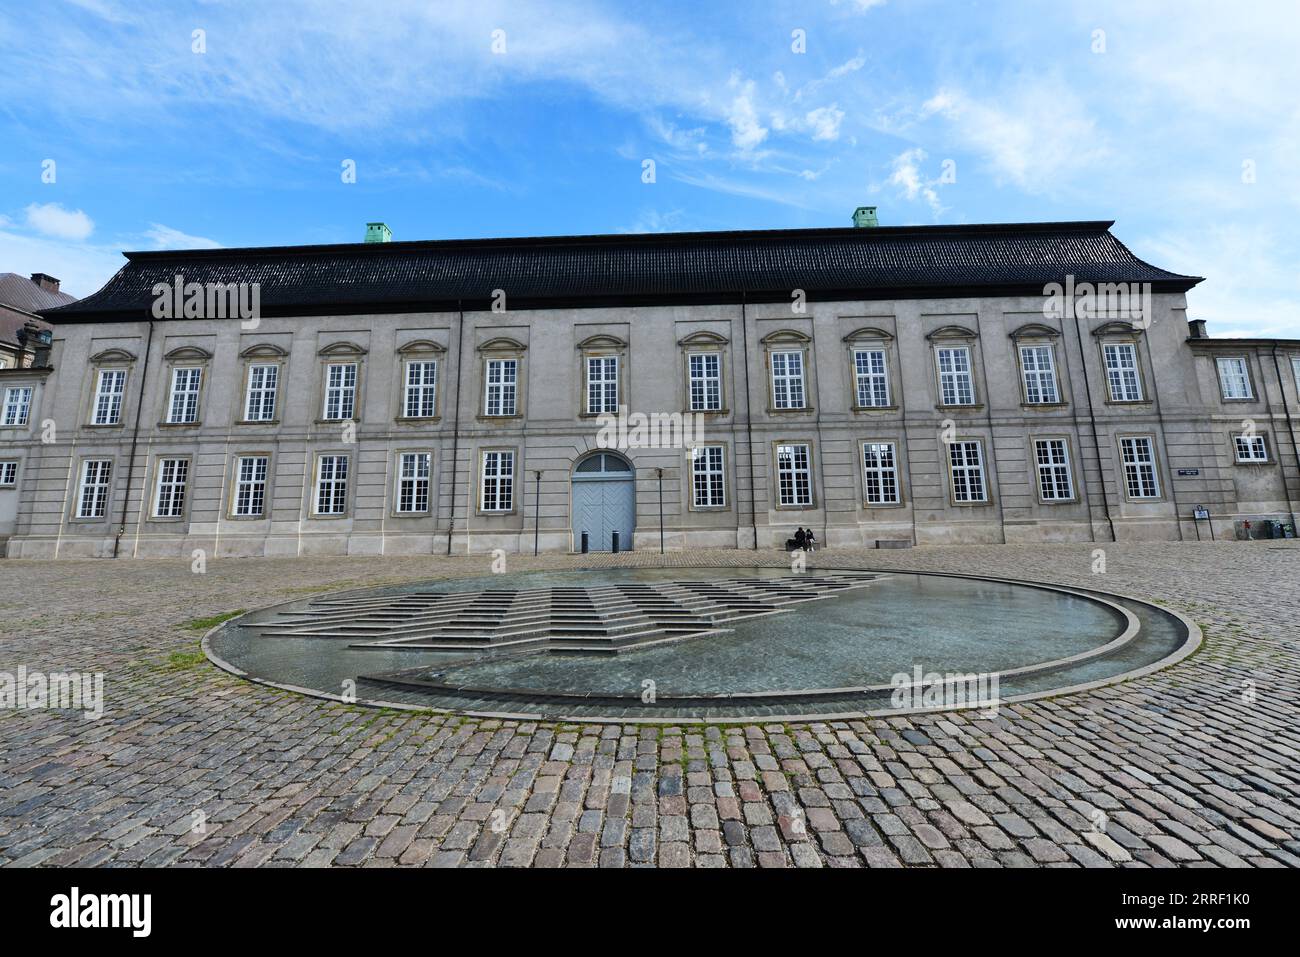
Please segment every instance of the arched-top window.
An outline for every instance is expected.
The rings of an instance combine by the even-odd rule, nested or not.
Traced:
[[[597,453],[588,457],[578,464],[575,471],[579,473],[628,473],[632,471],[630,464],[620,456],[610,453]]]

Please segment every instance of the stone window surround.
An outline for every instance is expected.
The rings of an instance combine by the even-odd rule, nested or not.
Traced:
[[[286,375],[289,353],[282,347],[269,343],[260,343],[245,348],[238,354],[241,361],[241,384],[235,416],[234,425],[247,426],[278,426],[283,420],[284,403],[286,399]],[[252,366],[278,366],[274,418],[267,420],[250,420],[246,418],[248,394]]]
[[[205,409],[213,355],[209,350],[194,345],[185,345],[174,349],[164,355],[164,373],[160,413],[158,420],[158,428],[163,430],[196,429],[201,427]],[[196,419],[188,422],[169,422],[175,370],[180,368],[200,368],[199,391],[196,408]]]
[[[437,459],[434,449],[429,447],[404,447],[393,449],[391,457],[392,475],[391,502],[389,510],[390,517],[397,519],[423,519],[436,518],[438,508],[437,497],[438,490],[436,469]],[[421,511],[400,511],[401,465],[402,455],[425,454],[429,456],[429,492],[428,497],[429,507]]]
[[[75,458],[72,492],[67,505],[68,515],[68,524],[84,525],[110,525],[113,520],[114,493],[118,478],[118,456],[110,452],[100,453],[91,452]],[[92,460],[109,462],[109,482],[104,515],[97,517],[78,517],[82,494],[85,463]]]
[[[232,452],[227,468],[228,491],[224,519],[241,522],[270,521],[275,475],[275,454],[269,449],[249,449]],[[250,515],[240,515],[235,512],[238,497],[239,461],[245,458],[267,458],[267,471],[264,490],[263,510],[260,514]]]
[[[1155,433],[1147,432],[1116,432],[1114,436],[1115,449],[1117,453],[1118,476],[1124,501],[1139,504],[1149,504],[1166,502],[1168,497],[1167,483],[1162,464],[1160,451],[1161,445]],[[1133,497],[1129,495],[1126,468],[1123,455],[1123,439],[1148,439],[1151,447],[1153,471],[1159,495],[1151,497]]]
[[[809,357],[813,347],[812,337],[793,329],[782,329],[768,334],[760,340],[763,347],[767,415],[776,417],[813,414],[815,408],[811,400],[815,392],[814,369]],[[801,357],[801,374],[803,389],[803,406],[779,409],[775,403],[775,383],[772,358],[774,353],[799,353]]]
[[[526,414],[526,389],[527,363],[525,359],[528,346],[512,337],[503,336],[493,338],[479,345],[476,350],[480,356],[479,365],[480,385],[476,419],[484,424],[503,423],[510,424],[517,420],[523,420]],[[515,412],[507,415],[490,415],[486,414],[488,390],[488,361],[514,358],[517,362],[515,388]],[[493,512],[487,514],[504,514]]]
[[[628,405],[629,374],[628,343],[619,337],[609,333],[598,333],[586,337],[576,345],[579,356],[579,394],[578,399],[579,419],[591,419],[610,412],[591,412],[588,407],[588,358],[616,357],[617,391],[616,407]]]
[[[446,347],[431,339],[418,339],[406,343],[397,349],[399,374],[395,386],[395,423],[402,425],[426,425],[441,422],[445,398],[446,364],[444,360],[447,352]],[[436,378],[434,392],[435,415],[407,417],[405,405],[408,369],[410,362],[436,362]]]
[[[949,505],[959,508],[979,508],[995,506],[995,502],[991,471],[988,453],[989,443],[982,435],[956,435],[951,443],[939,442],[942,450],[943,474],[947,480]],[[981,480],[985,497],[981,500],[957,501],[951,453],[951,444],[978,442]]]
[[[83,417],[84,427],[95,430],[124,428],[126,423],[131,417],[132,382],[135,364],[138,360],[135,354],[119,348],[111,348],[93,355],[88,362],[89,379],[88,388],[88,398]],[[104,371],[125,371],[120,412],[116,422],[98,424],[94,422],[99,386],[100,374]]]
[[[771,458],[770,484],[772,508],[777,511],[801,512],[817,510],[820,506],[817,485],[818,472],[815,443],[810,439],[800,439],[782,438],[773,440],[769,443]],[[778,453],[779,446],[793,446],[802,445],[808,449],[809,499],[808,504],[797,504],[783,505],[780,501],[780,477]]]
[[[474,494],[475,515],[486,518],[512,516],[519,512],[521,484],[519,477],[523,471],[521,467],[519,447],[510,445],[488,445],[475,448]],[[511,509],[483,509],[483,483],[486,454],[492,452],[509,452],[513,454],[511,480]]]
[[[683,375],[682,412],[710,416],[729,416],[727,381],[729,348],[730,342],[728,338],[716,332],[700,330],[677,341],[681,357]],[[690,357],[695,354],[712,354],[718,356],[719,399],[720,408],[711,410],[702,409],[696,410],[691,408],[691,392]]]
[[[16,457],[0,458],[0,489],[13,489],[17,487],[19,475],[22,470],[23,459]],[[6,466],[13,464],[13,471],[14,477],[12,482],[4,481],[4,475],[7,470]]]
[[[978,333],[966,326],[949,324],[928,333],[925,338],[929,342],[932,355],[931,367],[933,371],[933,380],[936,410],[946,412],[971,412],[984,410],[982,374]],[[944,349],[966,347],[970,360],[972,403],[947,405],[943,401],[942,382],[939,364],[939,350]]]
[[[1273,444],[1268,433],[1257,429],[1254,436],[1262,441],[1265,455],[1264,459],[1240,459],[1236,440],[1246,434],[1238,430],[1232,430],[1229,435],[1230,445],[1234,466],[1245,467],[1271,466],[1276,464],[1273,449]]]
[[[733,485],[732,458],[728,443],[721,441],[704,441],[690,444],[684,448],[685,466],[682,470],[685,480],[685,491],[684,500],[687,504],[687,511],[706,513],[728,512],[732,510],[732,491]],[[692,456],[693,448],[718,447],[722,448],[723,505],[695,505],[694,484],[694,464]]]
[[[1219,398],[1222,403],[1231,404],[1254,403],[1261,400],[1254,368],[1249,354],[1243,351],[1239,354],[1215,354],[1212,358],[1216,382],[1218,386]],[[1236,359],[1242,361],[1245,370],[1248,395],[1243,397],[1228,397],[1224,395],[1223,380],[1219,367],[1219,362],[1226,359]]]
[[[1030,411],[1053,411],[1068,408],[1069,403],[1058,341],[1062,334],[1056,329],[1041,323],[1027,323],[1010,332],[1019,382],[1018,386],[1021,408]],[[1058,401],[1049,403],[1033,403],[1029,401],[1026,388],[1022,351],[1020,347],[1050,347],[1051,358]]]
[[[355,500],[358,457],[358,449],[356,445],[345,448],[327,448],[314,451],[310,485],[305,519],[312,521],[333,521],[351,518]],[[317,511],[321,476],[321,461],[323,457],[343,457],[347,459],[347,473],[344,480],[346,486],[343,512],[333,512],[321,513]],[[271,477],[268,462],[268,492]]]
[[[1147,378],[1146,363],[1142,346],[1143,330],[1124,322],[1114,321],[1103,324],[1090,332],[1096,343],[1103,393],[1103,400],[1106,405],[1117,407],[1145,407],[1153,404]],[[1137,400],[1117,400],[1112,397],[1105,357],[1105,346],[1130,343],[1133,347],[1139,388],[1142,398]]]
[[[194,454],[186,452],[152,452],[151,480],[148,485],[148,496],[147,507],[144,512],[145,521],[152,523],[183,523],[188,521],[192,499],[194,472]],[[160,516],[156,514],[159,488],[162,476],[162,460],[183,460],[189,463],[186,477],[183,507],[181,516]]]
[[[317,425],[335,426],[341,422],[362,422],[364,400],[364,367],[367,350],[359,345],[349,341],[336,341],[318,350],[318,383],[315,421]],[[328,366],[348,363],[356,365],[356,377],[352,415],[345,418],[330,419],[324,416],[328,389]]]
[[[891,412],[899,410],[898,396],[902,387],[898,377],[899,365],[894,335],[884,329],[876,327],[863,327],[846,334],[842,340],[845,346],[849,372],[850,410],[857,414],[866,414]],[[856,351],[884,351],[888,394],[888,403],[883,406],[859,406],[858,401]]]
[[[1076,452],[1074,446],[1074,437],[1068,432],[1035,432],[1031,430],[1026,436],[1029,461],[1037,504],[1044,507],[1079,504],[1082,500],[1079,485]],[[1045,499],[1042,494],[1036,446],[1036,441],[1063,441],[1065,445],[1072,497],[1065,499]]]
[[[905,442],[896,436],[873,436],[857,441],[857,472],[862,485],[859,497],[862,510],[869,511],[880,509],[897,509],[907,507],[907,485],[905,473],[905,455],[900,450],[905,449]],[[867,445],[892,444],[894,451],[894,468],[898,500],[891,503],[875,503],[867,501],[866,488],[866,474],[865,451]]]

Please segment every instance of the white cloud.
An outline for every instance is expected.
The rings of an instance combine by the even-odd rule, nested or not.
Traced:
[[[767,138],[769,130],[761,125],[753,102],[754,86],[753,81],[740,82],[738,77],[733,77],[732,84],[740,89],[731,102],[726,120],[732,132],[732,141],[736,148],[745,153],[751,152]]]
[[[934,181],[926,181],[920,171],[920,164],[926,159],[927,153],[918,147],[907,150],[893,158],[891,165],[892,172],[888,182],[899,188],[906,199],[912,201],[922,198],[936,215],[943,209]]]
[[[61,291],[83,298],[99,289],[126,263],[117,247],[73,242],[33,236],[29,233],[0,228],[0,261],[3,265],[3,270],[25,275],[35,272],[43,272],[61,279]]]
[[[845,116],[845,112],[833,104],[831,106],[814,109],[806,114],[805,120],[812,129],[814,140],[827,141],[833,141],[838,139],[840,134],[840,125]]]
[[[172,249],[176,250],[191,249],[203,249],[220,248],[221,244],[214,240],[204,237],[190,235],[183,232],[159,223],[151,223],[145,234],[155,249]]]
[[[84,241],[94,232],[94,221],[80,209],[74,211],[68,210],[57,202],[43,204],[31,204],[25,208],[27,226],[45,235],[61,239]]]

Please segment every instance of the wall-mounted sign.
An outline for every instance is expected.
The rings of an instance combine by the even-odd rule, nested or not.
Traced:
[[[1198,476],[1200,472],[1199,468],[1181,468],[1177,470],[1177,475],[1180,477],[1189,477]]]
[[[1194,520],[1207,520],[1211,517],[1208,508],[1201,506],[1196,506],[1194,509]]]

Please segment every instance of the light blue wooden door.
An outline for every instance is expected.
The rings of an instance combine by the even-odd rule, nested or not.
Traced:
[[[575,471],[572,487],[572,523],[575,551],[580,550],[582,532],[588,533],[588,546],[591,551],[611,551],[614,531],[619,532],[620,550],[631,550],[635,518],[635,483],[632,471],[620,460],[606,455],[606,466]]]

